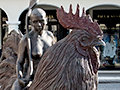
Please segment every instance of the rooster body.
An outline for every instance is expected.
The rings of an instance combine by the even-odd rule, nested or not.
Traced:
[[[101,29],[100,32],[95,35],[95,32],[91,32],[88,30],[77,29],[73,29],[71,33],[70,33],[63,39],[59,41],[48,49],[43,56],[39,63],[34,79],[31,86],[30,86],[29,90],[97,90],[98,78],[97,69],[98,71],[99,65],[99,54],[96,48],[95,47],[96,44],[102,44],[102,33]]]

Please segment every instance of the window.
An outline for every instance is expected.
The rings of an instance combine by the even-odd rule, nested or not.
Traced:
[[[93,19],[96,19],[97,20],[99,24],[101,29],[103,30],[104,34],[103,40],[106,44],[106,46],[102,46],[98,47],[100,48],[100,56],[101,62],[100,69],[109,69],[111,70],[120,69],[120,41],[119,39],[120,33],[119,29],[120,31],[120,10],[93,10]]]

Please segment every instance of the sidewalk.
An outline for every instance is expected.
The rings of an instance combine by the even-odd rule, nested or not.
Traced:
[[[109,71],[102,70],[104,71],[98,71],[99,74],[98,75],[99,82],[98,86],[98,90],[120,90],[120,71],[118,70],[113,70],[115,71],[111,70],[113,71],[107,70]]]
[[[120,83],[99,83],[98,86],[98,90],[120,90]]]

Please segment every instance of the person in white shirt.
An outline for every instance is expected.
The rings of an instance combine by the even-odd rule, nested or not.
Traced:
[[[113,40],[115,39],[114,36],[111,35],[110,37],[110,41],[108,42],[106,42],[106,46],[104,47],[103,56],[109,63],[109,64],[113,64],[113,61],[116,55],[116,42]]]

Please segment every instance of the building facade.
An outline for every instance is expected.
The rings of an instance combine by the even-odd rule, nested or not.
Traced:
[[[56,9],[61,7],[62,6],[64,7],[65,11],[69,12],[69,7],[71,3],[73,8],[73,13],[75,13],[77,4],[81,5],[80,6],[80,13],[82,12],[82,8],[85,7],[86,13],[92,15],[90,16],[94,19],[92,20],[97,20],[100,26],[104,33],[104,37],[103,40],[104,40],[106,44],[105,48],[104,46],[99,47],[99,48],[101,55],[101,70],[117,70],[116,74],[120,73],[119,71],[120,69],[120,39],[119,41],[120,33],[120,0],[58,0],[39,0],[37,7],[44,9],[46,11],[48,19],[48,23],[46,29],[47,29],[53,32],[56,37],[56,39],[57,41],[61,39],[66,36],[69,32],[70,31],[66,29],[61,26],[58,21],[56,15]],[[11,30],[15,29],[16,31],[20,30],[24,35],[25,31],[25,17],[28,10],[28,8],[30,0],[0,0],[0,49],[2,49],[3,42],[5,34],[10,32]],[[100,72],[101,74],[99,75],[103,75],[104,72]],[[31,27],[29,24],[29,29],[31,29]],[[120,78],[118,79],[119,81],[120,79]]]

